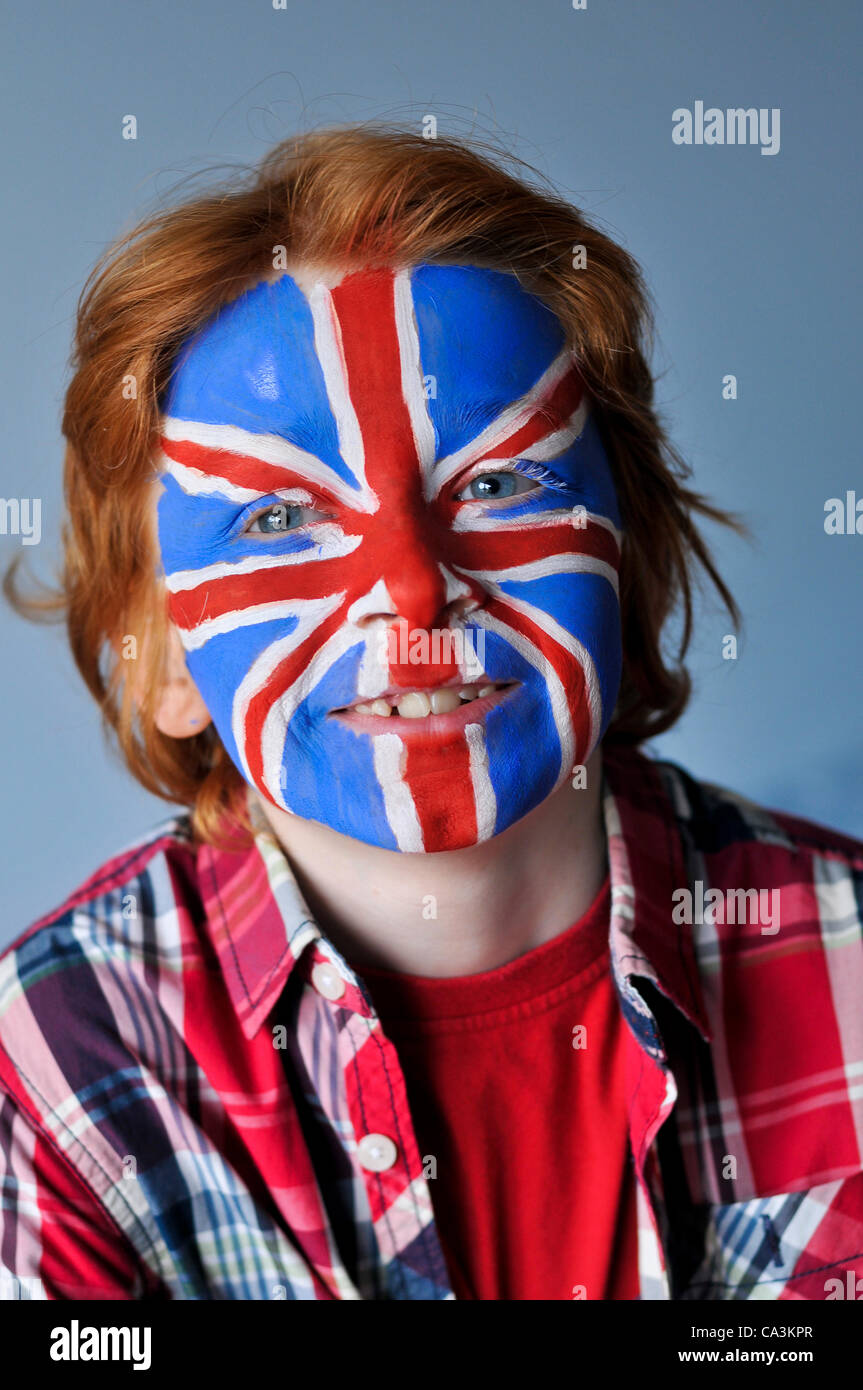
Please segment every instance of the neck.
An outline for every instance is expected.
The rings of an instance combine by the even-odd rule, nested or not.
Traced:
[[[497,968],[561,933],[585,912],[600,889],[606,873],[606,846],[601,807],[601,754],[598,748],[587,763],[587,787],[575,791],[568,781],[527,816],[493,839],[461,850],[431,854],[404,854],[368,845],[315,822],[293,816],[260,799],[260,805],[288,857],[299,886],[318,923],[349,963],[358,969],[365,965],[428,977],[446,978],[473,974]]]

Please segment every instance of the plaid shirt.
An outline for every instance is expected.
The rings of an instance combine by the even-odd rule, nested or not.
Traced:
[[[362,981],[309,917],[283,854],[268,829],[260,829],[253,848],[195,846],[181,816],[105,866],[60,909],[21,937],[0,961],[0,1260],[5,1297],[231,1299],[453,1299],[396,1050],[385,1036]],[[863,1267],[863,844],[752,804],[635,752],[605,752],[603,800],[612,890],[610,945],[614,981],[625,1020],[637,1041],[627,1087],[631,1147],[638,1180],[639,1274],[642,1299],[819,1299],[854,1296]]]

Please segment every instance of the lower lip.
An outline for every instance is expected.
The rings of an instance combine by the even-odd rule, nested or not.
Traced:
[[[499,689],[492,694],[463,703],[460,708],[444,713],[417,718],[405,718],[394,714],[389,716],[362,715],[352,711],[344,711],[328,716],[357,732],[379,735],[383,733],[394,733],[401,737],[420,736],[424,737],[449,735],[463,731],[467,725],[481,722],[491,710],[499,706],[518,689],[517,684]]]

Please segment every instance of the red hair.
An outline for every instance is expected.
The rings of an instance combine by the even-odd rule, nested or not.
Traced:
[[[192,808],[196,833],[212,840],[227,808],[235,808],[242,781],[213,727],[188,740],[160,734],[154,722],[168,629],[164,587],[158,587],[150,500],[159,427],[158,402],[181,344],[223,304],[271,273],[279,246],[289,259],[345,266],[438,261],[480,265],[513,273],[555,312],[569,334],[611,463],[625,529],[620,581],[624,655],[622,689],[605,741],[636,744],[669,728],[684,710],[692,687],[684,662],[692,630],[694,580],[699,569],[712,583],[736,624],[740,615],[695,525],[698,516],[742,528],[686,485],[690,471],[670,445],[653,408],[653,382],[647,359],[653,320],[642,277],[633,258],[515,157],[455,139],[432,139],[383,126],[353,126],[312,132],[277,144],[251,173],[147,217],[106,252],[87,279],[79,301],[70,381],[63,416],[67,516],[60,593],[27,598],[18,591],[13,566],[4,583],[8,597],[27,615],[62,611],[74,658],[135,776],[152,792]],[[663,652],[662,631],[674,610],[682,614],[680,637],[673,657]],[[123,638],[137,637],[138,661],[123,661]],[[575,247],[583,247],[583,267],[573,268]]]

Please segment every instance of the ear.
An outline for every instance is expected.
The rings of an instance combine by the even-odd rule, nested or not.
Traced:
[[[175,627],[171,625],[169,629],[165,666],[165,678],[156,704],[155,721],[160,732],[169,737],[176,738],[192,737],[200,733],[211,723],[211,716],[186,666],[182,644]]]

